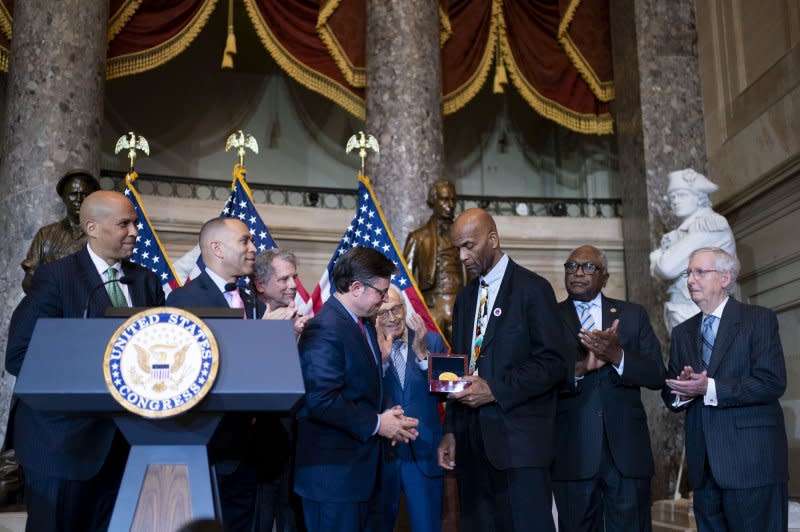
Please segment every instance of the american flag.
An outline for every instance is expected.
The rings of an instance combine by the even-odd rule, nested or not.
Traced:
[[[169,294],[172,290],[180,286],[178,279],[173,267],[159,238],[149,219],[141,198],[133,183],[139,176],[133,169],[125,178],[126,187],[124,193],[131,201],[135,209],[138,219],[138,229],[137,244],[130,259],[131,261],[149,269],[158,276],[162,284],[165,295]]]
[[[395,285],[404,296],[407,305],[422,317],[428,330],[437,333],[444,339],[444,336],[433,318],[422,297],[416,282],[387,223],[368,177],[363,175],[358,175],[358,200],[356,214],[344,233],[336,250],[312,295],[315,313],[319,310],[324,302],[332,295],[334,287],[331,282],[333,269],[338,258],[353,247],[370,247],[382,253],[394,263],[398,272],[391,277],[391,283]]]
[[[219,217],[237,218],[248,226],[258,253],[278,247],[258,212],[254,203],[252,192],[245,180],[246,169],[238,163],[234,167],[231,191]],[[297,293],[295,299],[295,307],[301,315],[306,315],[311,308],[311,298],[297,278]],[[197,247],[197,258],[195,266],[189,276],[190,280],[196,278],[205,267]]]

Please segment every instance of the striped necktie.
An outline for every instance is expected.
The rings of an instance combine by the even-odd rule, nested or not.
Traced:
[[[480,283],[479,301],[478,314],[475,327],[475,338],[474,345],[469,367],[471,373],[475,374],[477,369],[477,361],[480,354],[485,332],[486,326],[488,322],[488,284],[482,279]]]
[[[576,304],[580,311],[579,320],[582,328],[586,331],[590,331],[596,328],[596,324],[593,318],[591,313],[591,309],[594,305],[590,302],[580,302]]]
[[[401,388],[404,388],[404,382],[406,370],[406,360],[403,354],[402,347],[404,343],[402,339],[396,339],[393,343],[390,357],[393,364],[398,375],[401,386]]]
[[[109,282],[107,285],[107,291],[112,304],[115,307],[128,307],[128,303],[117,279],[117,271],[114,267],[109,267],[106,272]]]
[[[702,346],[702,359],[703,367],[706,371],[709,368],[711,356],[716,334],[713,327],[714,322],[717,318],[713,315],[707,315],[709,316],[704,316],[701,328]]]

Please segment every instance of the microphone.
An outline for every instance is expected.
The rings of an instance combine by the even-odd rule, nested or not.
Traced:
[[[123,276],[117,279],[105,281],[95,286],[90,290],[85,307],[84,308],[83,317],[85,320],[88,316],[91,305],[92,298],[95,292],[99,289],[104,287],[108,284],[114,282],[118,282],[122,284],[127,285],[131,284],[136,280],[132,277],[127,276]]]
[[[257,307],[255,291],[245,288],[245,293],[251,296],[249,297],[252,309],[252,320],[258,320],[257,311]],[[239,288],[240,286],[238,282],[229,282],[224,286],[225,292],[229,292]],[[245,277],[244,284],[243,288],[248,284],[248,280]]]

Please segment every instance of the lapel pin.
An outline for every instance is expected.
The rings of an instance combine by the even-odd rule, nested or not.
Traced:
[[[612,313],[616,313],[617,311],[618,310],[614,307],[613,307],[609,309],[609,312]]]
[[[498,307],[493,310],[493,315],[496,317],[500,317],[502,313],[502,309]]]

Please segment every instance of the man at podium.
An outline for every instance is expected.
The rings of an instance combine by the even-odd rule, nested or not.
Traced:
[[[256,508],[257,487],[259,483],[281,471],[289,455],[289,436],[276,416],[243,412],[226,414],[209,445],[209,458],[214,463],[217,475],[223,520],[228,531],[248,532],[252,529]],[[188,309],[197,308],[241,308],[243,317],[261,319],[266,309],[264,304],[256,299],[253,291],[248,292],[238,287],[238,279],[252,274],[256,256],[256,249],[247,225],[235,218],[213,218],[204,224],[200,232],[199,242],[205,269],[196,279],[169,294],[167,305]],[[266,509],[262,508],[259,517],[270,520],[272,507]]]
[[[26,530],[35,532],[103,530],[107,529],[128,453],[128,446],[111,419],[59,415],[33,410],[21,401],[14,418],[14,445],[25,472],[25,497],[28,514]],[[16,376],[20,372],[36,321],[39,317],[79,318],[86,312],[89,317],[102,317],[109,306],[159,306],[164,304],[164,295],[158,277],[148,270],[129,261],[138,235],[136,213],[130,200],[118,192],[97,191],[87,197],[80,210],[80,222],[88,238],[88,244],[78,252],[56,261],[41,265],[36,271],[28,293],[15,310],[11,318],[6,356],[6,370]],[[55,357],[70,353],[54,353]]]

